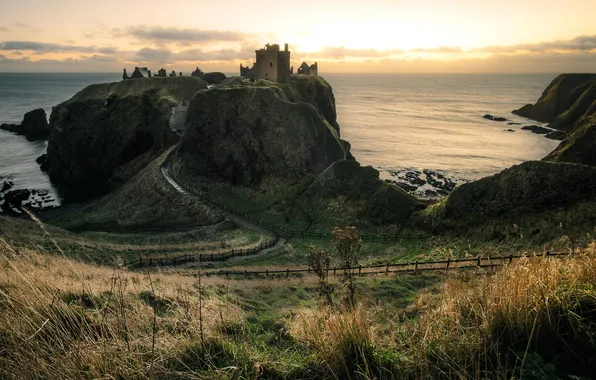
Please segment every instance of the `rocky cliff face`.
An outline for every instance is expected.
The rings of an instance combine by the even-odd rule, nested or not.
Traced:
[[[47,155],[43,167],[66,198],[72,200],[83,200],[112,190],[130,177],[154,158],[165,148],[176,142],[177,137],[171,129],[170,121],[173,108],[189,101],[200,89],[206,89],[206,83],[199,78],[181,77],[179,78],[156,78],[124,81],[115,83],[92,85],[83,90],[64,103],[54,107],[50,119],[50,135]]]
[[[182,171],[224,180],[239,185],[257,184],[265,176],[285,178],[299,178],[307,173],[318,174],[334,162],[347,157],[345,146],[340,140],[338,130],[329,120],[335,121],[334,101],[330,86],[321,78],[305,77],[284,85],[263,81],[248,83],[243,81],[196,94],[189,107],[185,133],[182,139],[180,154],[184,157]],[[302,88],[310,88],[302,96]],[[288,99],[287,93],[295,94]]]
[[[586,113],[596,99],[595,84],[596,86],[596,74],[561,74],[552,81],[535,104],[529,104],[512,112],[518,115],[546,123],[551,123],[551,127],[567,131],[570,131],[574,126],[575,122]]]
[[[596,197],[596,168],[579,164],[532,161],[511,167],[498,174],[469,183],[455,189],[446,201],[444,208],[444,216],[449,219],[458,220],[476,220],[484,218],[496,218],[514,216],[572,204],[575,202]]]
[[[544,159],[548,161],[580,163],[590,165],[596,165],[596,154],[594,149],[596,141],[596,74],[564,74],[557,76],[546,89],[536,104],[532,105],[527,105],[514,112],[522,116],[549,123],[549,127],[566,132],[566,137],[560,145]]]
[[[23,120],[20,125],[8,124],[4,124],[0,125],[0,129],[6,130],[15,133],[19,135],[23,135],[30,141],[47,139],[49,135],[49,127],[46,114],[43,109],[36,109],[25,114]]]

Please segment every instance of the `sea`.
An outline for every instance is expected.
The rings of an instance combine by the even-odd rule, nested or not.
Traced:
[[[491,175],[520,162],[541,159],[560,143],[522,129],[522,125],[543,125],[514,115],[510,112],[528,103],[534,103],[556,74],[321,74],[333,87],[342,138],[351,143],[352,153],[361,164],[377,167],[382,178],[388,180],[399,180],[405,173],[431,170],[460,183]],[[52,107],[68,99],[87,85],[121,80],[121,73],[77,74],[35,73],[0,73],[0,123],[19,123],[26,112],[38,108],[44,108],[49,117]],[[56,190],[35,161],[47,148],[47,142],[28,142],[24,137],[0,130],[0,177],[11,177],[15,188],[47,189],[59,199]],[[504,117],[516,125],[484,119],[485,114]]]

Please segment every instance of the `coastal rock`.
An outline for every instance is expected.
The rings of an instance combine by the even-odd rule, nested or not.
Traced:
[[[274,82],[258,82],[251,86],[233,87],[220,87],[196,94],[189,106],[185,133],[181,140],[180,154],[183,159],[182,169],[188,173],[222,179],[236,185],[258,184],[264,176],[288,178],[300,178],[307,173],[318,174],[335,161],[346,158],[346,151],[340,140],[337,131],[325,120],[314,105],[288,98]],[[323,93],[332,96],[331,89],[328,83]],[[323,95],[311,94],[313,101]]]
[[[529,130],[533,133],[538,134],[547,134],[553,131],[549,129],[535,125],[528,125],[530,126],[525,126],[520,129],[525,130]]]
[[[522,123],[514,122],[509,122],[506,124],[511,125],[522,125]]]
[[[557,140],[561,141],[564,140],[567,135],[565,132],[561,131],[551,131],[545,135],[545,137],[550,139]]]
[[[556,163],[540,161],[530,161],[512,167],[492,176],[488,177],[460,186],[453,191],[446,201],[443,210],[445,218],[456,220],[474,220],[478,221],[482,218],[492,218],[509,217],[534,212],[559,206],[567,206],[576,202],[596,196],[596,168],[588,166],[569,163]]]
[[[289,101],[294,102],[303,102],[308,103],[314,106],[331,126],[339,133],[340,129],[337,119],[335,99],[331,87],[322,77],[318,77],[306,75],[292,75],[289,83],[279,83],[278,85],[283,91]]]
[[[571,131],[579,119],[589,114],[588,110],[593,107],[596,97],[596,74],[561,74],[554,79],[545,90],[539,99],[534,105],[528,104],[512,113],[545,123],[550,123],[549,127],[566,131]]]
[[[496,117],[492,115],[488,114],[486,114],[482,117],[489,120],[500,122],[504,122],[509,120],[503,117]]]
[[[564,140],[554,151],[543,159],[547,161],[582,163],[586,165],[596,166],[596,113],[588,117],[583,119],[581,124],[570,134]]]
[[[88,86],[70,99],[54,108],[50,118],[51,131],[44,168],[67,200],[85,200],[105,193],[119,186],[169,146],[177,141],[177,134],[170,130],[170,121],[173,108],[189,101],[199,90],[208,88],[202,79],[187,77],[178,78],[154,78],[142,80],[129,80],[113,83],[99,84]]]
[[[0,125],[0,129],[6,130],[20,135],[24,135],[29,141],[47,139],[49,135],[49,126],[46,114],[43,109],[35,109],[25,114],[23,120],[20,125],[8,124],[4,124]]]
[[[503,131],[511,132],[515,132],[515,130],[511,129],[507,129]]]
[[[226,78],[225,74],[224,74],[220,72],[211,72],[209,73],[205,73],[199,77],[209,84],[219,84],[223,82]]]

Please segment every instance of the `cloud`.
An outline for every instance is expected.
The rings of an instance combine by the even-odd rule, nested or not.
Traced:
[[[338,59],[343,59],[347,57],[374,58],[388,57],[393,55],[404,54],[404,50],[386,50],[364,49],[351,49],[341,46],[339,47],[325,47],[320,51],[309,53],[297,53],[298,56],[302,56],[319,58]]]
[[[22,22],[17,22],[12,25],[17,28],[21,28],[25,29],[26,28],[30,28],[32,27],[28,24],[26,24]]]
[[[95,46],[86,46],[70,45],[49,43],[29,41],[5,41],[0,43],[0,51],[9,51],[13,50],[22,51],[32,51],[38,53],[66,53],[70,52],[75,53],[93,53],[97,52],[105,54],[114,54],[118,52],[117,48],[109,47],[103,47],[99,48]]]
[[[134,54],[133,60],[135,60],[139,63],[166,63],[185,62],[189,61],[198,62],[228,61],[241,60],[246,60],[254,55],[254,48],[246,47],[238,50],[230,49],[223,49],[208,51],[204,51],[200,49],[188,49],[176,53],[167,49],[154,49],[145,47]]]
[[[184,43],[228,42],[233,42],[244,41],[249,35],[233,31],[209,30],[195,29],[187,28],[185,29],[173,27],[161,27],[133,26],[123,29],[114,29],[113,32],[116,36],[131,36],[146,41],[150,41],[156,43],[167,43],[171,42]]]
[[[522,51],[537,52],[562,51],[590,51],[596,49],[596,35],[592,36],[581,36],[568,40],[561,40],[531,44],[522,44],[506,46],[489,46],[478,49],[475,50],[488,53],[514,53]]]
[[[0,27],[0,32],[10,32],[8,31],[10,30],[5,27]]]
[[[414,52],[430,53],[449,54],[459,54],[463,53],[463,50],[458,46],[453,47],[447,46],[439,46],[441,47],[433,48],[420,48],[412,49],[409,51]]]

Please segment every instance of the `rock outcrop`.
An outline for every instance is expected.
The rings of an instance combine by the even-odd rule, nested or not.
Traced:
[[[559,206],[568,206],[576,202],[596,196],[596,168],[585,165],[569,163],[557,163],[538,161],[530,161],[512,167],[492,176],[469,183],[456,188],[446,200],[443,211],[445,218],[459,221],[468,220],[480,221],[486,218],[495,218],[508,217],[550,209]]]
[[[226,78],[225,74],[224,74],[220,72],[211,72],[209,73],[205,73],[200,76],[200,78],[206,81],[207,83],[212,84],[219,84],[223,82]]]
[[[332,163],[347,157],[345,146],[340,140],[338,131],[322,114],[316,105],[320,102],[326,104],[334,104],[331,87],[320,78],[310,77],[318,83],[309,86],[301,80],[298,88],[293,89],[289,83],[286,91],[282,91],[277,83],[262,81],[241,86],[221,87],[196,94],[189,107],[185,133],[182,139],[180,153],[184,158],[183,170],[193,174],[222,179],[236,185],[246,185],[259,183],[263,177],[298,178],[308,173],[316,175],[324,170]],[[288,98],[285,93],[300,94],[303,86],[311,89],[310,98],[299,97]],[[322,93],[316,94],[318,88]],[[326,95],[329,99],[323,100]]]
[[[177,139],[176,134],[170,128],[170,120],[173,108],[189,101],[200,89],[206,89],[206,83],[200,79],[188,77],[172,78],[159,78],[155,77],[142,80],[130,80],[113,83],[92,85],[79,92],[69,100],[55,107],[50,118],[50,135],[47,153],[42,165],[67,200],[84,200],[107,192],[117,187],[148,163],[165,148],[175,143]]]
[[[196,68],[191,74],[192,77],[200,77],[205,74],[200,68],[196,67]]]
[[[338,225],[357,225],[361,227],[379,225],[398,225],[404,223],[414,212],[423,208],[422,203],[413,196],[408,194],[403,190],[380,180],[378,171],[370,166],[364,167],[354,160],[341,160],[335,162],[322,173],[317,178],[298,200],[309,210],[316,210],[316,219],[324,219],[333,218],[332,223]]]
[[[515,114],[545,123],[550,123],[550,128],[560,129],[566,131],[572,130],[579,119],[587,113],[594,112],[596,105],[596,74],[562,74],[557,77],[551,82],[535,105],[529,104],[512,112]]]
[[[571,134],[567,136],[559,146],[543,159],[548,161],[567,162],[581,163],[587,165],[596,166],[596,113],[582,119],[579,125],[575,128]]]
[[[561,74],[551,82],[535,105],[527,105],[518,110],[513,112],[522,116],[549,123],[549,127],[559,131],[547,132],[546,137],[558,140],[563,140],[561,144],[543,160],[547,161],[580,163],[588,165],[596,166],[596,154],[594,149],[596,141],[595,133],[596,125],[596,74]]]
[[[48,139],[50,129],[45,111],[42,109],[35,109],[25,114],[23,120],[20,125],[8,124],[4,124],[0,125],[0,129],[6,130],[20,135],[24,135],[29,141]]]

